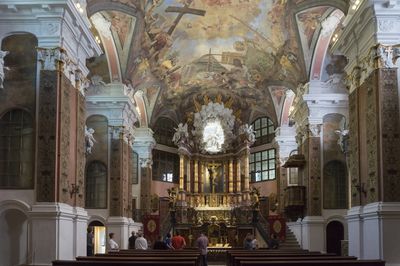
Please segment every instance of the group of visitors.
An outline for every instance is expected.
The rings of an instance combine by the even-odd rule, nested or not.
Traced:
[[[244,249],[249,250],[253,250],[258,249],[258,243],[256,238],[250,233],[248,233],[245,238],[243,244]]]
[[[245,238],[243,244],[244,249],[249,250],[253,250],[258,249],[258,243],[256,238],[250,233],[248,233]],[[278,237],[274,234],[273,233],[267,243],[268,245],[268,249],[278,249],[279,247],[279,241]]]

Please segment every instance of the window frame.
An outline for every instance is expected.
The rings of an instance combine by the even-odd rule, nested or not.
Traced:
[[[153,159],[152,176],[152,180],[174,184],[179,184],[179,166],[180,160],[178,154],[169,152],[162,150],[157,149],[153,149]],[[172,167],[172,181],[168,181],[168,176],[171,172],[167,169]]]
[[[269,181],[273,181],[277,179],[276,155],[276,148],[270,148],[259,151],[250,153],[249,162],[249,166],[250,182],[253,183]],[[261,175],[259,180],[257,177],[258,172]],[[273,156],[270,156],[270,151],[273,151]],[[273,173],[273,178],[270,178],[272,171]],[[272,162],[274,167],[270,167]],[[258,171],[258,166],[260,167]]]
[[[24,132],[18,135],[4,135],[4,136],[0,134],[0,138],[8,138],[3,143],[11,143],[11,139],[17,137],[20,145],[18,151],[16,151],[17,149],[10,149],[15,151],[18,153],[18,160],[14,161],[18,163],[18,185],[14,186],[10,186],[10,172],[4,171],[4,174],[0,173],[0,180],[4,176],[8,181],[8,185],[2,186],[3,181],[0,182],[0,189],[27,190],[34,189],[35,185],[35,144],[35,138],[34,117],[29,111],[19,108],[13,108],[4,112],[0,117],[0,132],[6,132],[10,129],[2,126],[3,120],[7,115],[10,116],[14,112],[21,112],[21,117],[19,122],[8,121],[7,125],[11,125],[14,124],[14,127],[18,124],[22,130],[20,132],[27,129],[32,130],[29,134],[31,143],[29,149],[23,149],[24,145]],[[23,177],[23,170],[22,163],[24,162],[21,158],[23,157],[22,152],[25,153],[26,151],[30,151],[30,160],[24,163],[30,163],[31,176],[29,180],[22,179]],[[6,159],[10,154],[10,150],[4,149],[0,146],[0,152],[4,151],[4,158]],[[27,181],[29,181],[29,185],[22,186],[21,183],[28,183]],[[11,160],[4,160],[5,164]],[[25,123],[29,126],[31,127],[24,127]],[[28,122],[23,120],[28,119]],[[12,117],[8,119],[9,121]]]
[[[107,209],[108,207],[108,171],[107,164],[99,160],[93,160],[89,162],[88,161],[85,171],[85,208],[88,209]],[[89,167],[95,163],[104,166],[105,170],[105,206],[88,206],[87,202],[88,196],[87,198],[88,188],[88,173]],[[96,190],[97,185],[95,183],[95,192]]]
[[[251,125],[253,129],[255,132],[255,141],[253,145],[253,147],[271,143],[272,141],[275,137],[275,126],[272,120],[267,116],[263,116],[258,118],[253,121]],[[266,119],[266,125],[263,125],[263,121],[265,121]],[[265,135],[262,133],[266,131]]]

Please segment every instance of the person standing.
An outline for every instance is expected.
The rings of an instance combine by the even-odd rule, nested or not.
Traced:
[[[119,246],[115,240],[113,239],[114,235],[114,233],[109,233],[109,238],[110,238],[108,242],[109,246],[109,251],[117,251],[119,250]]]
[[[167,233],[166,238],[165,236],[164,242],[168,248],[169,249],[174,249],[173,245],[172,247],[171,234],[169,233]]]
[[[147,250],[148,248],[148,244],[147,240],[143,237],[143,233],[142,232],[138,232],[138,235],[135,241],[135,249],[142,250]]]
[[[133,232],[132,230],[131,235],[129,238],[129,244],[128,248],[131,249],[135,249],[135,242],[137,237],[136,236],[134,230]]]
[[[186,248],[186,243],[185,239],[181,236],[179,232],[178,231],[176,236],[175,234],[174,238],[173,236],[171,240],[172,244],[172,247],[176,250],[182,250],[185,246]]]
[[[93,254],[93,241],[94,237],[93,233],[93,229],[92,227],[88,227],[87,232],[87,256],[92,256]]]
[[[198,237],[196,241],[196,245],[200,251],[201,259],[202,266],[207,266],[207,252],[208,242],[209,244],[208,238],[203,234],[205,233],[201,233],[199,237]]]
[[[248,233],[246,236],[245,240],[244,238],[244,243],[243,243],[245,251],[246,250],[252,250],[252,241],[253,239],[252,234]]]

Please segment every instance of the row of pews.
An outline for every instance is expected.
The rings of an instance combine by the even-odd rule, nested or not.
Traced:
[[[337,266],[337,265],[362,266],[384,266],[386,262],[379,260],[359,260],[355,257],[349,256],[338,256],[334,254],[315,252],[311,252],[299,249],[289,250],[270,250],[261,249],[252,251],[242,250],[232,250],[227,252],[227,266],[259,266],[263,265],[278,266],[310,265]]]
[[[126,266],[130,265],[141,266],[151,265],[172,266],[200,266],[200,251],[193,249],[187,249],[178,251],[172,250],[121,250],[117,252],[110,252],[107,254],[96,254],[95,256],[85,257],[77,257],[75,261],[58,260],[53,262],[53,266]]]
[[[240,249],[227,249],[226,266],[274,265],[279,266],[311,265],[338,266],[336,265],[363,266],[384,266],[386,262],[378,260],[359,260],[355,257],[349,256],[337,256],[333,254],[323,254],[319,252],[311,252],[299,249],[293,250],[274,250],[260,249],[251,251]],[[131,266],[159,265],[166,266],[201,266],[199,250],[193,249],[186,249],[177,251],[169,250],[123,250],[106,254],[99,254],[89,257],[78,257],[73,261],[58,260],[53,262],[53,266]]]

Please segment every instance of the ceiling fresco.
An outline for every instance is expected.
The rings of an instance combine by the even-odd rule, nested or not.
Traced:
[[[146,97],[150,115],[154,118],[166,114],[175,120],[182,121],[194,111],[194,101],[200,101],[206,96],[211,99],[219,97],[224,101],[233,102],[233,107],[242,110],[241,120],[246,120],[258,114],[269,115],[276,122],[285,96],[281,92],[289,88],[293,89],[308,80],[307,73],[312,52],[320,30],[321,21],[335,9],[325,6],[313,6],[297,12],[297,5],[308,1],[268,0],[152,0],[143,6],[143,24],[140,45],[140,52],[135,52],[134,58],[130,49],[130,60],[134,60],[134,70],[129,78],[133,88],[143,90]],[[109,12],[103,16],[109,21],[119,52],[127,52],[135,24],[141,24],[130,17],[117,12]],[[171,117],[171,110],[175,111],[175,117]],[[252,114],[245,111],[252,109]]]
[[[302,66],[302,62],[298,54],[299,48],[295,29],[291,16],[285,16],[289,7],[288,1],[238,0],[165,0],[150,7],[146,16],[146,30],[148,38],[150,61],[156,61],[148,65],[158,68],[156,72],[167,84],[161,92],[159,99],[163,105],[175,106],[181,110],[193,107],[193,102],[181,99],[190,99],[194,96],[208,92],[215,95],[217,90],[227,98],[232,97],[240,101],[245,101],[247,108],[262,102],[265,106],[272,102],[269,91],[263,91],[265,82],[283,82],[289,84],[294,84],[305,78]]]

